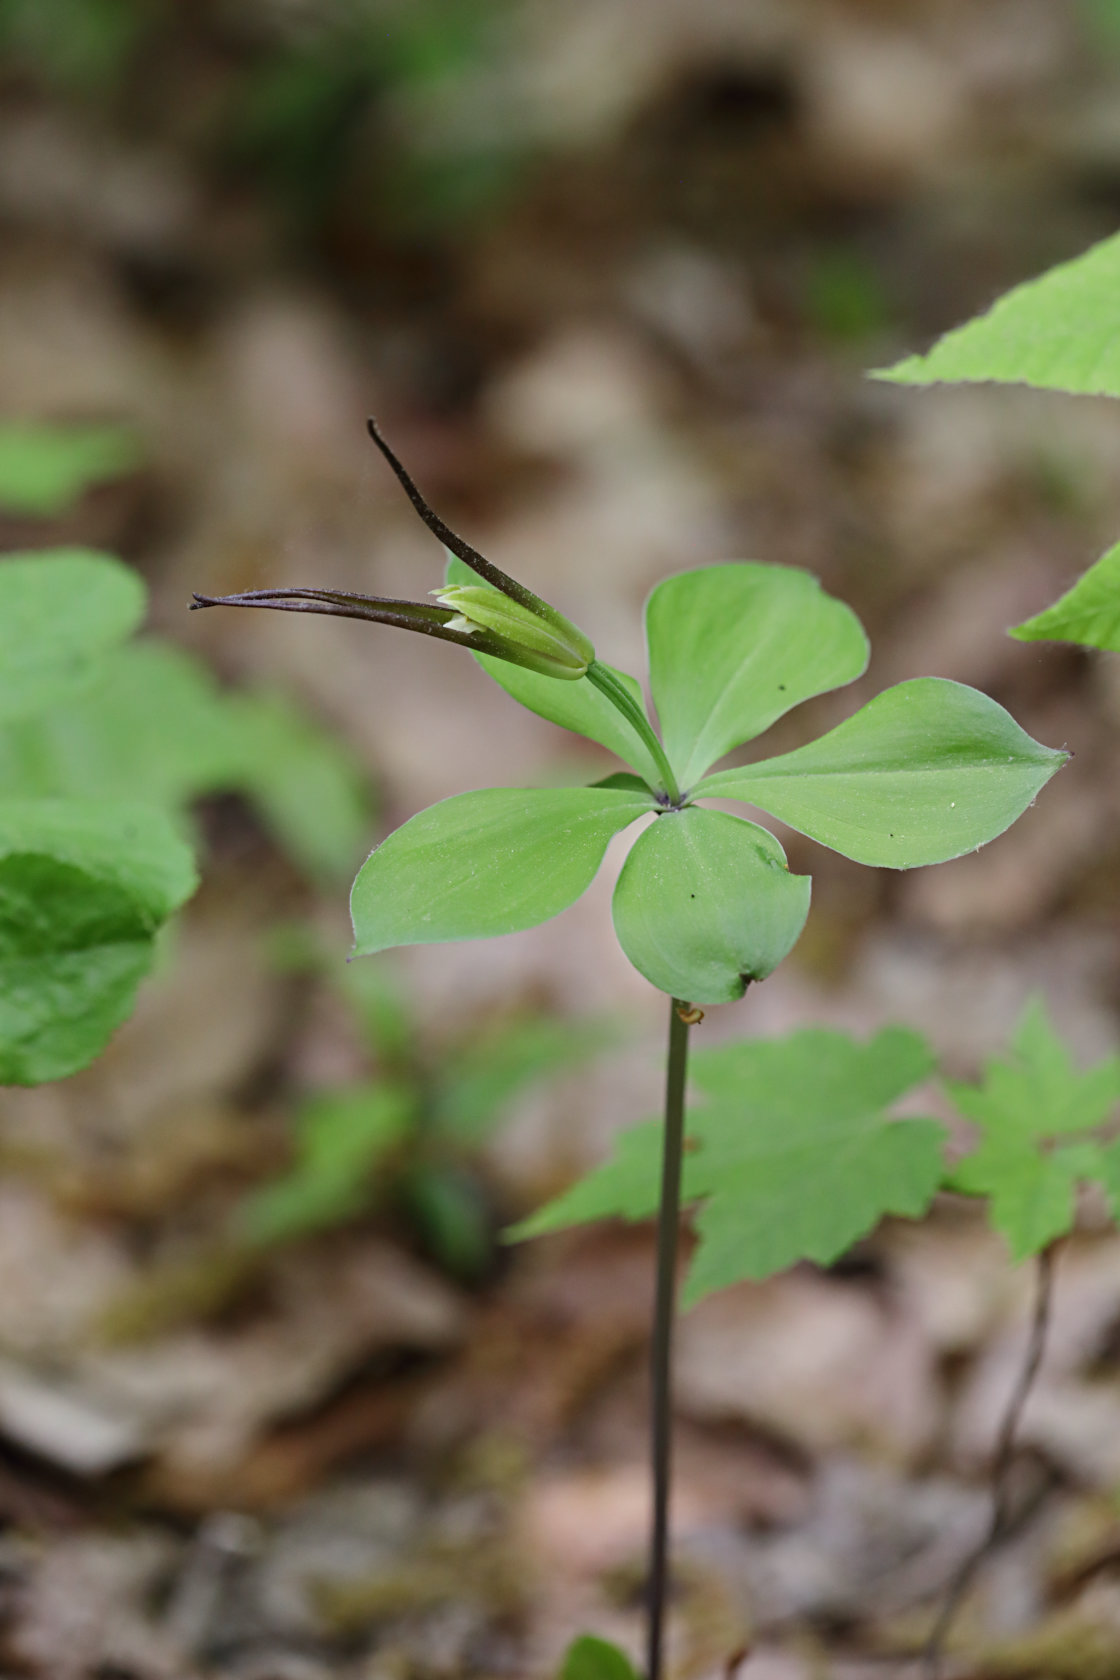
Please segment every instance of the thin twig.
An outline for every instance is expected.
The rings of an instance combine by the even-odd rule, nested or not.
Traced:
[[[672,1339],[680,1214],[689,1029],[699,1016],[688,1003],[673,998],[670,1008],[662,1172],[657,1241],[657,1272],[651,1364],[653,1506],[648,1587],[648,1643],[647,1680],[661,1680],[668,1578],[669,1503],[671,1467],[672,1391]]]
[[[1052,1244],[1038,1254],[1035,1269],[1035,1291],[1031,1330],[1024,1362],[1001,1423],[992,1468],[992,1505],[988,1526],[980,1542],[964,1560],[951,1583],[921,1656],[924,1680],[939,1680],[946,1639],[964,1598],[982,1564],[1006,1540],[1011,1518],[1011,1492],[1010,1473],[1018,1445],[1017,1436],[1023,1413],[1044,1356],[1051,1312],[1056,1244]]]

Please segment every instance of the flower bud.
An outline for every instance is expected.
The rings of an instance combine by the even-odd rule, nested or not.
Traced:
[[[502,656],[518,664],[555,678],[574,680],[584,676],[596,656],[592,643],[579,629],[543,601],[539,612],[488,586],[480,585],[450,585],[432,592],[442,605],[456,612],[446,627],[463,633],[484,632],[509,644]]]

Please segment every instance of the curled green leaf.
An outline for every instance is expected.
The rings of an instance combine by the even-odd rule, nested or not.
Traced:
[[[635,967],[659,990],[698,1004],[713,1004],[740,999],[751,981],[765,978],[791,950],[802,930],[810,906],[810,878],[790,874],[781,845],[763,829],[734,816],[692,807],[663,814],[635,843],[621,871],[613,899],[614,926],[622,948]]]

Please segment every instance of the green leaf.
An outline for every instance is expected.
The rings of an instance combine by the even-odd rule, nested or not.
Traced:
[[[147,806],[114,801],[18,800],[0,800],[0,856],[39,852],[121,886],[127,893],[152,931],[191,895],[198,883],[191,851],[165,816]]]
[[[1120,235],[1113,235],[1079,256],[1008,292],[986,313],[947,334],[924,356],[909,356],[891,368],[876,370],[873,377],[908,384],[968,381],[1012,382],[1076,393],[1120,396]]]
[[[97,671],[103,654],[130,635],[143,617],[145,602],[144,584],[128,567],[108,557],[76,549],[13,556],[0,561],[0,721],[30,715],[78,692]]]
[[[1023,641],[1051,640],[1077,643],[1110,651],[1120,651],[1120,543],[1108,551],[1054,604],[1010,631],[1010,636]]]
[[[944,861],[975,849],[1003,832],[1026,808],[1069,755],[1036,743],[997,703],[975,689],[940,678],[920,678],[889,688],[824,736],[790,753],[708,777],[694,791],[694,797],[730,796],[756,805],[803,833],[857,861],[874,866],[907,868]]]
[[[311,877],[329,883],[350,875],[368,845],[375,814],[369,780],[355,753],[300,706],[278,691],[265,691],[229,698],[230,719],[237,731],[238,763],[237,784],[246,791],[287,852]]]
[[[394,946],[493,936],[532,927],[558,914],[582,894],[596,873],[610,838],[653,807],[653,798],[624,791],[588,788],[531,789],[495,788],[454,796],[418,814],[388,837],[370,856],[354,883],[351,901],[357,956]]]
[[[928,1205],[941,1179],[943,1128],[932,1119],[892,1119],[886,1108],[930,1075],[934,1058],[919,1034],[890,1027],[863,1046],[840,1032],[808,1028],[783,1039],[746,1041],[695,1054],[692,1075],[709,1100],[688,1108],[684,1200],[699,1205],[695,1220],[698,1242],[684,1295],[687,1304],[743,1278],[763,1278],[806,1258],[827,1266],[888,1213],[917,1217]],[[660,1122],[648,1122],[621,1135],[614,1159],[509,1233],[518,1239],[609,1215],[635,1219],[651,1216],[657,1207],[661,1145]]]
[[[74,504],[92,485],[130,473],[139,464],[141,452],[136,434],[129,428],[117,425],[64,426],[19,422],[0,425],[0,508],[20,516],[45,517],[61,514]]]
[[[405,1087],[382,1082],[326,1093],[307,1102],[297,1118],[297,1156],[290,1173],[250,1194],[238,1210],[237,1223],[243,1236],[253,1244],[270,1245],[344,1223],[367,1207],[371,1194],[371,1176],[380,1161],[406,1140],[414,1120],[415,1099]]]
[[[558,1680],[638,1680],[637,1673],[624,1653],[616,1646],[595,1636],[585,1635],[573,1641],[566,1652]]]
[[[765,978],[788,953],[801,933],[809,908],[811,879],[790,874],[781,846],[766,830],[728,814],[691,807],[665,813],[637,840],[623,866],[614,894],[613,915],[616,934],[631,963],[654,985],[673,996],[703,1005],[732,1001],[743,996],[749,981]]]
[[[232,785],[244,754],[225,701],[207,668],[184,651],[154,640],[137,642],[118,650],[76,705],[68,702],[0,731],[0,793],[57,797],[142,799],[175,810],[197,795]]]
[[[612,703],[585,676],[575,681],[561,681],[492,657],[475,654],[475,660],[515,701],[547,720],[602,745],[632,767],[650,786],[657,787],[660,773],[642,742]],[[449,558],[446,579],[453,584],[477,582],[476,575],[457,558]],[[611,667],[606,667],[624,685],[643,712],[645,708],[640,686],[634,678]]]
[[[1107,1121],[1120,1098],[1120,1056],[1111,1056],[1082,1074],[1075,1069],[1067,1049],[1052,1026],[1042,998],[1031,999],[1016,1030],[1009,1056],[990,1059],[980,1083],[948,1082],[949,1093],[960,1112],[981,1129],[980,1147],[957,1163],[947,1178],[948,1186],[964,1193],[989,1196],[992,1222],[1005,1237],[1016,1261],[1038,1252],[1074,1225],[1076,1183],[1087,1180],[1112,1184],[1107,1154],[1094,1139],[1084,1137]]]
[[[434,1120],[440,1132],[462,1143],[478,1144],[500,1123],[510,1103],[526,1088],[542,1080],[576,1070],[615,1041],[617,1035],[612,1024],[594,1020],[563,1020],[536,1014],[500,1022],[478,1034],[446,1059],[443,1088],[436,1095]]]
[[[333,881],[352,871],[367,842],[373,818],[367,782],[353,755],[293,701],[275,692],[223,694],[206,664],[168,643],[146,639],[120,649],[83,695],[80,707],[67,702],[0,731],[0,793],[29,796],[142,798],[175,810],[213,791],[238,791],[248,796],[287,851],[313,876]]]
[[[110,804],[0,801],[0,1083],[35,1084],[69,1075],[92,1061],[131,1010],[138,984],[151,966],[157,927],[192,891],[196,881],[190,853],[164,816],[147,808]]]
[[[492,1218],[482,1181],[454,1163],[421,1161],[405,1176],[399,1198],[427,1254],[445,1271],[460,1281],[473,1282],[483,1277],[494,1259],[494,1239]]]
[[[818,580],[807,572],[783,566],[738,562],[679,573],[665,580],[651,593],[646,613],[652,691],[668,756],[683,787],[688,788],[721,756],[764,731],[779,717],[808,698],[851,682],[866,668],[869,649],[862,627],[850,609],[822,591]]]

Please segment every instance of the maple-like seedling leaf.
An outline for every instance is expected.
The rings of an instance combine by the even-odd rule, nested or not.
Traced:
[[[989,1197],[991,1222],[1003,1234],[1016,1261],[1035,1255],[1074,1226],[1077,1184],[1094,1181],[1103,1186],[1115,1213],[1120,1211],[1120,1145],[1102,1141],[1096,1133],[1120,1101],[1120,1056],[1113,1055],[1083,1073],[1078,1071],[1054,1028],[1042,998],[1031,999],[1014,1034],[1009,1055],[989,1060],[979,1083],[948,1082],[948,1091],[960,1112],[981,1129],[980,1147],[957,1163],[946,1178],[946,1188]]]
[[[921,385],[939,382],[1007,382],[1075,393],[1120,396],[1120,234],[1105,239],[1084,253],[1016,287],[996,301],[990,310],[943,336],[926,355],[909,356],[892,367],[875,371],[874,378]]]
[[[935,1120],[891,1117],[889,1106],[929,1076],[934,1062],[929,1048],[918,1033],[889,1027],[865,1045],[836,1030],[804,1029],[783,1039],[748,1041],[695,1054],[692,1077],[706,1099],[688,1109],[684,1199],[694,1205],[698,1244],[683,1297],[687,1304],[743,1278],[764,1278],[804,1258],[828,1265],[889,1212],[917,1217],[929,1203],[941,1177],[943,1129]],[[620,1136],[613,1159],[513,1230],[517,1239],[604,1217],[644,1218],[656,1211],[662,1128],[658,1120],[631,1129]]]
[[[1064,641],[1111,651],[1120,651],[1120,543],[1110,549],[1085,572],[1064,595],[1046,609],[1012,629],[1008,634],[1022,641]]]

